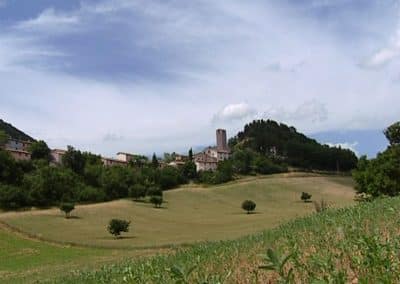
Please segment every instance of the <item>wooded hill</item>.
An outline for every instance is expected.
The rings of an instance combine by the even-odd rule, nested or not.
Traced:
[[[282,160],[290,166],[307,169],[311,169],[335,171],[337,170],[344,171],[348,171],[355,168],[358,160],[355,154],[350,150],[337,147],[332,147],[318,143],[316,140],[309,138],[301,133],[297,132],[296,128],[271,120],[256,120],[244,126],[244,131],[239,132],[236,136],[230,139],[229,144],[232,149],[238,148],[249,149],[265,156]]]
[[[12,138],[14,139],[27,141],[31,141],[32,142],[36,140],[34,139],[25,133],[15,127],[9,123],[6,122],[0,119],[0,131],[3,131]]]

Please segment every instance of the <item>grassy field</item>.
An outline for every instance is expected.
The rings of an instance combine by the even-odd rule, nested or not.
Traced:
[[[340,177],[296,177],[277,176],[265,178],[254,178],[221,186],[205,188],[185,188],[165,192],[166,202],[162,209],[153,208],[151,204],[121,200],[105,203],[80,206],[73,212],[74,218],[65,219],[60,211],[56,209],[18,213],[8,213],[0,214],[0,220],[29,234],[48,240],[64,243],[98,247],[123,248],[151,247],[215,240],[232,239],[273,227],[293,218],[306,215],[314,210],[312,203],[302,203],[299,198],[302,191],[306,191],[312,194],[314,200],[324,199],[334,206],[342,206],[352,204],[354,193],[350,185],[351,179]],[[112,218],[120,218],[132,221],[132,229],[130,233],[124,235],[124,239],[116,240],[106,231],[107,222]],[[241,202],[246,199],[251,199],[257,203],[256,214],[248,215],[241,210]]]
[[[354,193],[351,179],[346,177],[311,176],[302,174],[261,177],[253,177],[244,179],[225,185],[205,188],[188,186],[165,193],[166,202],[163,209],[155,209],[149,204],[122,200],[99,204],[78,206],[73,213],[74,218],[65,219],[58,209],[41,210],[24,212],[0,212],[0,221],[12,227],[0,226],[0,281],[15,282],[23,282],[50,278],[67,273],[75,269],[95,269],[103,264],[120,262],[124,259],[141,259],[145,256],[162,253],[156,260],[168,259],[178,250],[178,256],[182,248],[177,247],[161,249],[160,246],[175,245],[205,241],[233,239],[274,227],[296,217],[307,215],[314,211],[312,203],[299,202],[300,192],[306,191],[312,194],[314,200],[326,199],[334,208],[353,204]],[[113,239],[106,230],[106,223],[114,217],[132,220],[132,231],[119,240]],[[257,203],[256,214],[247,215],[239,208],[243,199],[252,199]],[[198,250],[205,245],[197,245]],[[226,256],[220,255],[223,260]],[[149,249],[136,249],[145,247]],[[214,244],[216,251],[218,246]]]

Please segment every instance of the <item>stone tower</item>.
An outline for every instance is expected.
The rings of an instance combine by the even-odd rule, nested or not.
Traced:
[[[218,129],[216,130],[217,146],[217,150],[223,150],[227,151],[228,150],[227,143],[227,139],[226,130],[224,129]]]

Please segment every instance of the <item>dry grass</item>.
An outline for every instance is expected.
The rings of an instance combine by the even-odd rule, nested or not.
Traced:
[[[300,195],[303,190],[312,194],[314,200],[324,199],[333,207],[345,206],[353,203],[354,192],[351,186],[351,179],[343,177],[327,177],[304,174],[284,174],[271,177],[249,178],[225,185],[206,188],[196,187],[173,190],[165,193],[166,202],[161,209],[154,209],[151,204],[121,200],[105,203],[79,206],[71,213],[75,218],[65,219],[59,209],[40,210],[24,212],[12,212],[0,214],[1,221],[39,238],[57,242],[98,247],[121,248],[155,247],[212,240],[232,239],[276,226],[296,217],[307,215],[314,210],[312,203],[306,204],[300,201]],[[118,218],[132,220],[131,232],[124,235],[124,239],[116,240],[106,231],[106,225],[111,218]],[[241,209],[241,202],[246,199],[251,199],[257,203],[256,214],[248,215]]]

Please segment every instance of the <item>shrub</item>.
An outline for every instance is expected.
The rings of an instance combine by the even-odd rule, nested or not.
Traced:
[[[0,183],[0,207],[4,209],[17,209],[28,205],[29,203],[28,197],[28,193],[24,188],[15,186],[7,185],[1,185]]]
[[[65,217],[68,218],[70,217],[70,213],[75,209],[75,204],[73,203],[67,202],[69,203],[64,203],[60,204],[60,210],[64,212],[65,213]]]
[[[146,195],[149,196],[163,196],[163,192],[160,189],[156,187],[149,187],[147,190]]]
[[[320,202],[314,201],[314,206],[317,213],[320,213],[328,209],[329,208],[327,203],[326,201],[322,199]]]
[[[256,203],[254,201],[250,200],[247,200],[243,201],[242,205],[242,209],[248,212],[246,213],[249,214],[250,214],[250,212],[254,211],[256,207]]]
[[[146,188],[144,185],[140,184],[135,184],[129,188],[129,196],[135,200],[140,200],[138,199],[142,198],[146,196]]]
[[[156,208],[162,207],[161,206],[163,202],[163,197],[161,196],[152,196],[150,198],[150,202],[155,205],[153,206]]]
[[[302,192],[301,196],[301,200],[305,202],[309,202],[312,196],[312,195],[306,192]]]
[[[127,232],[129,231],[129,227],[131,222],[126,220],[118,219],[111,219],[107,228],[108,232],[113,235],[117,238],[121,235],[121,232]]]
[[[83,202],[101,202],[106,200],[106,195],[103,188],[97,188],[90,186],[86,186],[86,187],[82,189],[82,190],[79,194],[79,200]]]

